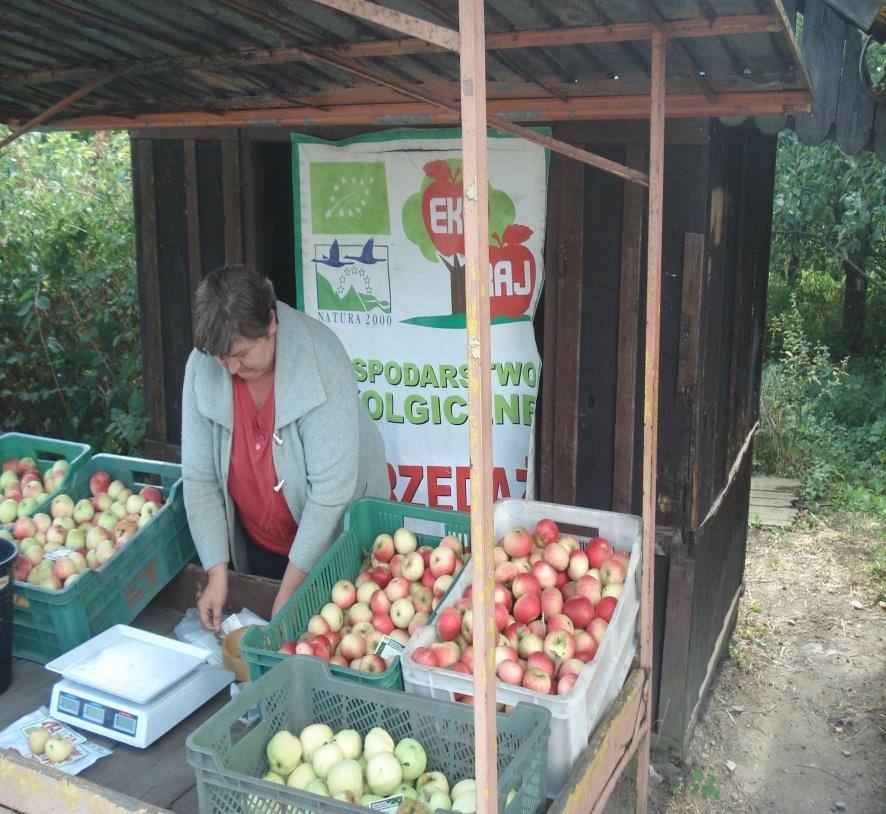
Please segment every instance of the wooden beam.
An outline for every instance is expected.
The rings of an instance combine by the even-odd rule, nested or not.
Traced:
[[[362,19],[422,41],[436,45],[445,50],[459,52],[459,32],[430,22],[418,17],[386,8],[368,0],[313,0],[313,2],[332,8],[352,16]]]
[[[679,40],[675,40],[671,44],[674,52],[687,73],[695,82],[710,103],[715,103],[717,95],[701,73],[697,64]],[[655,29],[667,39],[667,23],[650,0],[637,0],[638,7],[646,13]]]
[[[474,623],[474,726],[475,775],[477,782],[477,809],[485,814],[496,814],[498,807],[498,772],[497,768],[495,651],[498,635],[492,601],[494,582],[493,550],[494,546],[492,463],[491,333],[489,297],[488,196],[486,81],[484,38],[484,0],[459,0],[460,67],[463,185],[463,217],[465,248],[465,282],[469,419],[470,501],[472,586],[472,608]]]
[[[295,62],[316,62],[327,56],[355,59],[378,57],[419,55],[444,52],[448,49],[414,38],[406,38],[343,44],[272,48],[246,48],[211,56],[193,55],[148,58],[125,63],[115,62],[0,73],[0,84],[11,87],[98,78],[115,70],[126,68],[140,75],[153,73],[200,69],[207,70]],[[486,50],[505,50],[614,42],[647,41],[655,28],[649,23],[639,22],[601,26],[530,30],[489,34],[486,38]],[[781,32],[788,23],[778,13],[718,17],[711,21],[700,19],[664,23],[662,30],[670,40]]]
[[[650,689],[648,680],[642,670],[634,669],[629,673],[622,689],[609,711],[603,718],[591,738],[588,746],[578,758],[563,789],[548,809],[547,814],[575,814],[582,812],[601,814],[617,780],[635,752],[643,724],[643,710],[648,701]]]
[[[90,93],[109,82],[121,74],[122,70],[92,81],[71,93],[7,135],[0,143],[0,150],[23,135],[51,119],[55,115]]]
[[[643,545],[640,614],[640,665],[648,676],[652,676],[653,646],[654,573],[657,499],[657,471],[659,375],[661,316],[664,151],[666,44],[663,34],[656,32],[651,41],[651,77],[652,99],[650,119],[649,193],[648,198],[646,309],[644,374],[644,416],[642,494]],[[636,812],[642,814],[646,811],[648,792],[651,721],[651,704],[648,696],[643,713],[644,732],[637,750],[636,787]]]
[[[242,109],[216,112],[184,111],[122,115],[84,115],[58,120],[53,124],[68,129],[108,129],[264,126],[291,127],[318,126],[318,115],[303,108],[273,108],[257,110]],[[642,119],[649,116],[650,98],[648,94],[572,98],[566,102],[549,98],[487,100],[487,109],[511,120],[560,122]],[[810,94],[805,91],[775,91],[720,94],[716,104],[711,104],[700,94],[677,94],[668,96],[667,116],[675,118],[711,118],[734,115],[744,116],[810,112]],[[457,112],[421,102],[403,102],[384,104],[353,104],[334,107],[322,116],[324,126],[358,125],[391,126],[393,121],[402,126],[415,125],[427,126],[458,123]]]

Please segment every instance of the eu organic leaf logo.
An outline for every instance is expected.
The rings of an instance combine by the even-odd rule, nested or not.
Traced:
[[[349,162],[315,162],[310,165],[310,182],[312,230],[315,234],[339,234],[384,235],[390,234],[390,220],[385,166],[383,162]]]

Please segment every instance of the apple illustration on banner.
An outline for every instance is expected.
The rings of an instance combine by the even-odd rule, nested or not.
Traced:
[[[492,236],[498,245],[492,244],[489,248],[490,282],[490,316],[493,318],[501,316],[516,318],[526,313],[531,303],[536,280],[536,265],[534,255],[524,244],[534,233],[529,227],[518,224],[512,224],[505,228],[500,238],[497,233]]]
[[[451,257],[457,254],[464,255],[463,204],[462,192],[461,167],[454,169],[444,160],[434,160],[424,165],[423,169],[426,175],[434,179],[422,193],[422,215],[427,233],[438,252],[445,257]]]

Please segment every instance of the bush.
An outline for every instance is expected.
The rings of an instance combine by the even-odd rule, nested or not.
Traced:
[[[848,360],[832,362],[827,346],[812,343],[807,339],[796,303],[793,297],[790,308],[772,320],[771,328],[782,351],[780,356],[764,366],[760,407],[761,427],[755,446],[755,468],[762,472],[797,478],[803,483],[801,495],[806,503],[821,509],[886,513],[886,361],[883,357],[858,360],[851,365]]]
[[[0,402],[0,429],[84,441],[101,451],[137,452],[146,427],[142,397],[139,315],[135,262],[129,143],[126,133],[96,134],[46,133],[25,135],[0,152],[0,329]]]

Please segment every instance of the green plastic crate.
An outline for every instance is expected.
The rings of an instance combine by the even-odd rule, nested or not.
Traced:
[[[95,571],[87,570],[69,588],[58,591],[36,587],[20,581],[14,582],[13,651],[16,656],[43,663],[61,655],[111,626],[131,622],[148,603],[195,556],[195,548],[189,532],[182,494],[180,465],[176,464],[99,453],[92,457],[75,475],[66,493],[75,500],[90,496],[89,479],[94,472],[103,470],[137,490],[148,484],[160,488],[166,500],[162,509],[105,564]]]
[[[405,737],[416,738],[424,747],[428,757],[427,771],[442,771],[452,783],[475,775],[473,707],[467,705],[421,698],[333,677],[327,665],[309,656],[293,656],[258,680],[242,687],[240,693],[190,735],[186,743],[187,759],[195,772],[200,814],[279,814],[284,811],[366,813],[366,808],[260,780],[268,770],[265,746],[274,734],[284,728],[296,734],[307,724],[324,722],[335,731],[351,727],[364,735],[376,725],[387,730],[396,742]],[[521,702],[509,713],[496,714],[499,809],[504,814],[535,814],[545,798],[550,712]],[[238,720],[256,706],[261,719],[246,732]],[[505,801],[512,790],[516,792],[508,806]]]
[[[70,486],[76,474],[90,459],[91,450],[89,445],[77,442],[53,439],[13,432],[0,435],[0,462],[12,458],[31,457],[37,459],[41,475],[58,460],[65,459],[69,464],[67,472],[59,487],[59,492],[64,493]],[[38,503],[31,514],[49,511],[50,498]]]
[[[344,517],[344,531],[285,605],[265,628],[252,626],[240,640],[241,654],[249,666],[251,679],[255,680],[288,656],[277,652],[282,643],[296,639],[304,632],[310,619],[329,601],[333,585],[340,579],[356,579],[366,553],[379,533],[391,533],[398,527],[408,527],[415,533],[419,545],[436,546],[442,537],[450,534],[458,537],[469,552],[470,514],[372,498],[361,498],[350,506]],[[359,682],[382,687],[403,688],[401,669],[398,656],[383,673],[372,675],[336,665],[330,666],[333,673]]]

